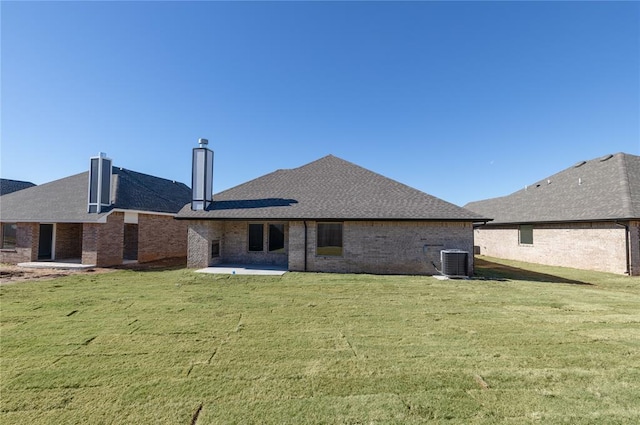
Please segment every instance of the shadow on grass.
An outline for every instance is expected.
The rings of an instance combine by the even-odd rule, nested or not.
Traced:
[[[493,280],[503,281],[508,280],[524,280],[541,282],[586,285],[591,285],[590,283],[569,279],[554,275],[542,273],[488,261],[486,259],[482,259],[475,257],[475,277]]]

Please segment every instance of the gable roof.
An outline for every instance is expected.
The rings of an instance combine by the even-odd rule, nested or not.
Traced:
[[[18,191],[24,189],[35,186],[35,184],[30,182],[24,181],[15,180],[7,179],[0,179],[0,196]]]
[[[491,224],[547,222],[590,221],[640,219],[640,156],[618,153],[586,161],[582,161],[560,172],[507,196],[468,203],[465,208],[495,219]]]
[[[112,166],[112,205],[100,213],[87,213],[89,172],[85,172],[2,196],[0,200],[0,216],[3,221],[52,222],[96,222],[116,209],[176,214],[183,205],[191,200],[191,190],[184,184]]]
[[[294,169],[281,169],[214,195],[212,204],[207,211],[192,211],[188,204],[178,214],[177,218],[190,219],[301,219],[328,220],[337,219],[368,220],[436,220],[487,221],[482,216],[334,156],[329,155],[318,160]]]

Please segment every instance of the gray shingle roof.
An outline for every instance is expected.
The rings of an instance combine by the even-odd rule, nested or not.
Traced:
[[[618,153],[586,161],[582,161],[558,173],[507,196],[468,203],[464,207],[495,220],[490,224],[511,223],[557,222],[574,221],[593,221],[624,219],[640,219],[640,156]]]
[[[6,179],[0,179],[0,196],[18,191],[24,189],[35,186],[35,184],[30,182],[16,180]]]
[[[482,216],[336,157],[330,155],[298,168],[279,170],[214,195],[213,202],[208,211],[192,211],[188,204],[180,212],[177,218],[192,219],[344,219],[365,220],[369,219],[384,220],[447,220],[486,221]]]
[[[88,179],[88,172],[81,173],[0,197],[0,218],[4,221],[96,222],[113,209],[118,209],[170,213],[177,213],[183,205],[191,200],[191,191],[186,185],[168,180],[124,169],[113,167],[113,182],[116,191],[112,191],[114,204],[101,214],[87,213]]]

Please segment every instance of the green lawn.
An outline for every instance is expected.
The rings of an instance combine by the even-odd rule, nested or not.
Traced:
[[[441,281],[428,277],[286,273],[283,277],[200,275],[187,270],[85,274],[45,281],[0,286],[1,318],[1,424],[417,424],[421,423],[506,424],[607,424],[640,423],[640,279],[510,262],[490,263],[483,259],[478,264],[479,279]]]

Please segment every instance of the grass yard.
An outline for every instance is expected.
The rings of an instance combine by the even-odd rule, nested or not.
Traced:
[[[611,424],[640,423],[640,279],[598,273],[482,259],[477,266],[480,279],[440,281],[430,277],[286,273],[283,277],[200,275],[187,270],[87,274],[0,286],[1,326],[1,400],[0,423],[5,424],[453,424]]]

